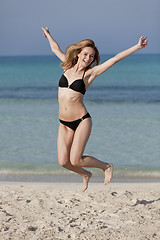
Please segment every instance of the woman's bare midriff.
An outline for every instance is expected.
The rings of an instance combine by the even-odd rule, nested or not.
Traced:
[[[61,120],[68,121],[73,121],[78,119],[85,115],[87,112],[87,110],[83,103],[83,96],[81,93],[73,91],[72,89],[60,88],[59,89],[58,93],[59,109],[59,117]]]

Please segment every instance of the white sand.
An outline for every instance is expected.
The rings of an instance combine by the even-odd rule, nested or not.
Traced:
[[[81,183],[6,183],[0,182],[0,240],[59,240],[73,239],[78,240],[114,240],[118,239],[123,240],[152,240],[160,240],[160,183],[111,183],[105,187],[102,183],[90,183],[87,191],[83,193],[80,192],[81,187]]]

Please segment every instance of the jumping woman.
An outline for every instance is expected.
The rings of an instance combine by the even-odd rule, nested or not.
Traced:
[[[59,100],[59,121],[58,144],[58,160],[60,165],[65,168],[81,175],[83,179],[83,183],[82,190],[83,192],[87,189],[89,180],[92,175],[92,173],[83,168],[85,167],[102,169],[104,173],[104,183],[107,184],[111,181],[113,172],[113,164],[101,161],[91,156],[83,155],[86,145],[91,133],[92,125],[92,120],[83,102],[83,98],[85,93],[96,77],[108,70],[108,69],[121,60],[135,52],[147,46],[147,42],[146,37],[142,36],[136,45],[116,55],[98,66],[100,59],[98,50],[93,41],[89,39],[83,40],[67,47],[65,53],[62,52],[58,44],[52,37],[49,31],[48,27],[42,28],[44,36],[48,38],[51,48],[51,49],[61,61],[61,67],[63,67],[64,71],[59,81],[58,102]]]

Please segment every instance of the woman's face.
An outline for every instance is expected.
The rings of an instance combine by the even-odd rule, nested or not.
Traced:
[[[80,53],[78,55],[78,60],[81,66],[85,67],[85,68],[89,66],[94,60],[95,56],[95,50],[91,47],[84,47]]]

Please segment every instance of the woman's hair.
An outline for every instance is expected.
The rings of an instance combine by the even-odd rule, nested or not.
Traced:
[[[99,64],[100,59],[99,52],[96,46],[95,45],[94,41],[90,40],[91,39],[87,39],[78,42],[67,47],[65,53],[65,61],[61,63],[61,67],[65,70],[69,69],[76,65],[76,64],[78,60],[78,55],[82,50],[82,49],[86,47],[90,47],[94,49],[95,50],[95,54],[94,59],[90,65],[86,68],[88,69],[94,66]]]

